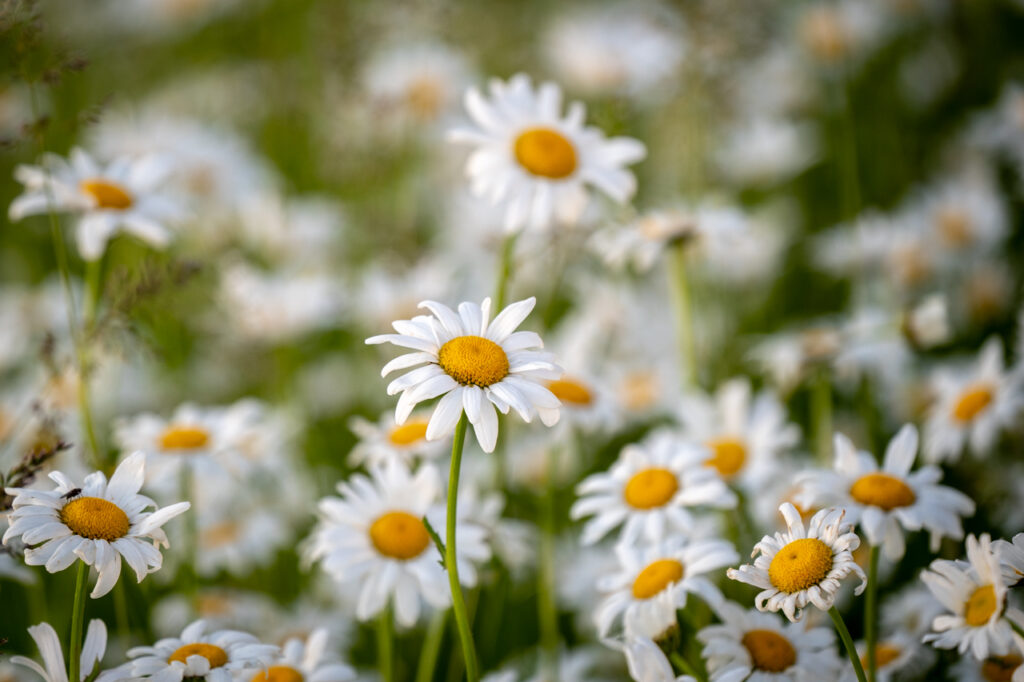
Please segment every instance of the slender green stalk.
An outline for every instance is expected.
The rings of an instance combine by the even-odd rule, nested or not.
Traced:
[[[377,649],[378,663],[382,682],[393,682],[394,678],[393,661],[393,645],[394,633],[390,607],[386,606],[381,612],[377,620]]]
[[[869,682],[875,682],[876,676],[876,653],[878,627],[877,618],[877,594],[878,570],[880,554],[880,548],[876,545],[872,545],[870,549],[869,571],[865,602],[865,635],[867,651],[867,674]]]
[[[190,462],[182,461],[179,476],[180,496],[182,500],[190,501],[193,505],[190,513],[184,515],[185,530],[183,539],[182,570],[187,577],[184,591],[195,607],[198,596],[198,573],[196,563],[196,550],[198,542],[198,510],[194,496],[195,486],[194,473]]]
[[[1010,624],[1012,629],[1022,638],[1024,638],[1024,628],[1019,624],[1015,621],[1009,618],[1006,618],[1006,621]]]
[[[538,612],[541,646],[548,663],[554,663],[560,639],[555,591],[555,504],[557,457],[557,447],[551,447],[547,454],[547,470],[545,494],[540,506],[541,512],[540,524],[541,528],[540,564],[538,572]]]
[[[513,273],[513,263],[514,247],[516,239],[516,234],[509,234],[504,239],[502,244],[500,260],[495,290],[494,307],[494,311],[499,311],[506,305],[508,288],[509,282]]]
[[[432,617],[426,633],[417,669],[415,682],[432,682],[443,639],[447,618],[447,611],[437,611]]]
[[[669,654],[669,658],[672,664],[679,670],[685,674],[690,676],[701,682],[705,682],[707,679],[706,675],[696,666],[691,665],[679,652],[674,651]]]
[[[671,262],[670,273],[675,299],[683,377],[683,381],[686,386],[694,386],[697,381],[696,370],[697,366],[691,295],[688,276],[686,268],[686,244],[680,240],[670,246],[670,256]]]
[[[832,390],[827,368],[820,368],[812,386],[811,404],[812,414],[811,416],[817,454],[823,463],[830,464],[832,455]]]
[[[849,632],[841,616],[835,606],[828,610],[836,630],[842,640],[859,682],[867,682],[864,670]]]
[[[452,450],[448,491],[446,532],[445,539],[445,567],[447,571],[452,599],[452,606],[466,668],[467,682],[477,682],[479,678],[479,669],[469,620],[458,574],[456,544],[457,496],[461,461],[468,421],[464,411],[456,426]]]
[[[86,594],[86,585],[89,567],[85,562],[79,560],[76,581],[76,585],[73,606],[69,652],[69,674],[68,678],[70,682],[80,682],[80,666]]]
[[[130,624],[127,605],[127,601],[125,593],[125,582],[119,580],[114,588],[115,618],[120,647],[127,652],[130,642]]]

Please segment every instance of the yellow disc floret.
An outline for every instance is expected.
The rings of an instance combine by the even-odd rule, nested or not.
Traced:
[[[547,128],[532,128],[521,133],[516,139],[514,145],[514,155],[519,164],[532,175],[555,179],[561,179],[571,175],[577,168],[577,158],[574,146],[561,132]]]
[[[369,532],[371,540],[374,546],[382,555],[403,561],[412,559],[423,553],[430,543],[430,537],[422,520],[406,512],[398,511],[392,511],[384,514],[376,519],[371,526]]]
[[[631,506],[638,509],[649,509],[663,506],[671,500],[679,489],[678,479],[674,473],[666,469],[660,468],[651,468],[639,472],[631,477],[624,488],[624,499]]]
[[[964,611],[964,620],[968,625],[977,627],[987,623],[997,608],[998,602],[994,587],[990,585],[985,585],[974,590],[965,604]]]
[[[684,573],[684,568],[681,562],[673,559],[661,559],[653,562],[646,567],[637,575],[632,587],[633,596],[637,599],[649,599],[662,592],[665,588],[681,579]]]
[[[1011,654],[1006,656],[993,656],[988,658],[982,663],[981,672],[983,678],[991,682],[1011,682],[1014,673],[1024,662],[1021,656]]]
[[[870,473],[856,480],[850,488],[850,495],[859,503],[878,507],[887,511],[900,507],[906,507],[912,505],[916,500],[916,496],[913,490],[904,482],[898,478],[884,473]]]
[[[896,660],[902,654],[902,650],[899,646],[887,643],[881,643],[875,646],[875,655],[876,667],[881,668]],[[862,665],[866,670],[867,662],[867,654],[860,656]]]
[[[250,682],[303,682],[304,678],[303,674],[299,671],[292,667],[283,665],[270,666],[266,671],[261,671],[257,673],[252,677]]]
[[[768,572],[771,584],[782,592],[795,593],[818,584],[827,576],[833,565],[832,550],[826,543],[814,538],[802,538],[790,542],[779,550],[771,561]]]
[[[548,389],[564,404],[580,407],[587,406],[593,402],[593,398],[591,393],[585,385],[575,380],[565,377],[548,382]]]
[[[126,535],[130,527],[129,519],[125,512],[115,504],[105,499],[94,497],[78,497],[67,503],[60,512],[60,519],[74,534],[84,538],[96,540],[100,539],[112,542]]]
[[[91,196],[97,204],[97,208],[106,209],[122,210],[130,208],[133,204],[132,195],[122,187],[108,180],[100,178],[83,180],[80,184],[80,190]]]
[[[796,662],[796,652],[793,646],[785,637],[774,631],[765,629],[757,629],[746,632],[741,641],[749,653],[753,667],[757,670],[773,673],[782,673]]]
[[[953,409],[953,418],[961,422],[970,422],[979,414],[986,409],[992,401],[994,397],[992,389],[986,385],[978,385],[968,389],[959,398]]]
[[[188,657],[195,655],[201,656],[207,659],[211,669],[220,667],[224,665],[228,662],[228,654],[220,647],[206,643],[194,643],[187,644],[177,649],[168,659],[168,663],[176,661],[187,664]]]
[[[411,445],[425,439],[428,425],[428,420],[411,420],[403,424],[392,429],[389,435],[389,440],[393,445],[402,446],[406,446]]]
[[[502,380],[509,372],[509,363],[507,355],[500,345],[488,339],[478,336],[471,335],[454,338],[442,345],[438,353],[438,363],[447,374],[460,384],[487,387]]]
[[[726,437],[711,440],[707,444],[708,448],[712,450],[713,455],[705,461],[706,465],[717,469],[721,476],[726,477],[732,476],[741,470],[745,463],[747,454],[744,442],[735,438]]]
[[[204,428],[186,425],[170,425],[162,434],[160,438],[161,450],[195,450],[206,446],[209,441],[209,434]]]

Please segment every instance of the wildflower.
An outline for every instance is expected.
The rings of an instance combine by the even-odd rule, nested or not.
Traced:
[[[47,682],[68,682],[68,674],[64,659],[60,640],[52,626],[45,622],[28,628],[29,633],[35,642],[43,660],[43,666],[32,660],[22,656],[11,656],[11,662],[31,669]],[[107,632],[104,622],[98,619],[94,619],[89,622],[84,643],[81,650],[78,682],[83,682],[94,674],[105,653],[107,640]]]

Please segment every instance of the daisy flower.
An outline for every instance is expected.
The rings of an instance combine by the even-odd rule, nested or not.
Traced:
[[[435,122],[454,108],[460,93],[470,81],[470,70],[462,53],[437,42],[386,48],[372,57],[364,70],[363,80],[370,99],[382,114],[394,113],[415,123],[427,124]]]
[[[350,666],[339,663],[330,663],[327,654],[328,631],[320,628],[313,631],[304,641],[300,638],[291,638],[283,645],[280,657],[269,665],[268,669],[259,672],[251,678],[251,682],[346,682],[356,679],[356,673]]]
[[[135,572],[140,583],[148,573],[158,571],[162,564],[161,546],[168,547],[167,537],[161,528],[167,521],[189,509],[190,502],[182,502],[158,509],[151,499],[138,493],[144,479],[144,455],[138,451],[122,461],[109,481],[101,471],[88,474],[80,487],[61,472],[53,472],[48,476],[58,484],[56,490],[48,491],[9,487],[6,492],[15,496],[9,519],[11,524],[3,536],[3,545],[18,537],[27,545],[35,545],[24,553],[28,565],[43,565],[50,574],[62,571],[78,559],[97,569],[99,576],[91,596],[98,599],[112,589],[120,574],[122,557]]]
[[[982,455],[990,452],[1001,430],[1009,426],[1024,407],[1024,398],[1012,373],[1004,370],[1002,342],[994,337],[984,343],[974,369],[958,372],[940,370],[933,376],[933,389],[937,397],[924,427],[924,456],[932,463],[958,459],[965,445],[975,454]]]
[[[619,545],[616,549],[620,570],[598,580],[597,586],[606,596],[596,609],[595,618],[600,636],[607,636],[615,620],[622,616],[626,631],[636,631],[638,622],[642,622],[658,630],[665,630],[675,623],[675,611],[685,607],[688,593],[694,593],[710,604],[718,604],[722,598],[718,588],[704,574],[738,563],[739,556],[729,542],[718,540],[703,540],[688,542],[677,536],[653,545],[639,546]],[[658,601],[670,604],[668,622],[656,623],[659,614],[667,612]]]
[[[159,193],[170,168],[153,156],[135,160],[120,158],[104,167],[81,149],[75,147],[67,160],[55,155],[44,155],[41,166],[18,166],[14,177],[25,186],[25,192],[14,200],[9,209],[9,218],[14,222],[30,215],[46,213],[51,210],[79,214],[76,233],[80,254],[86,260],[93,261],[101,257],[109,240],[122,231],[135,236],[156,248],[164,248],[171,239],[170,223],[178,218],[180,211],[173,201]]]
[[[749,680],[753,682],[767,682],[771,680],[797,680],[805,682],[838,678],[841,666],[835,648],[835,638],[832,630],[824,627],[806,628],[802,625],[781,622],[776,616],[742,608],[735,603],[725,602],[716,609],[723,624],[706,627],[697,634],[698,640],[704,645],[702,653],[707,662],[711,682]]]
[[[152,646],[133,647],[127,653],[131,660],[115,669],[102,673],[96,682],[111,682],[148,680],[152,679],[161,682],[180,682],[186,678],[200,678],[210,682],[233,682],[239,676],[267,668],[279,653],[279,647],[259,642],[254,636],[240,631],[224,630],[206,633],[206,621],[198,620],[185,627],[180,636],[160,639]]]
[[[630,677],[637,682],[696,682],[695,678],[688,675],[676,675],[671,663],[656,642],[649,637],[639,636],[626,637],[621,646],[625,656]]]
[[[1024,682],[1024,656],[1019,652],[1012,652],[1004,656],[989,656],[981,662],[971,657],[963,657],[951,668],[952,677],[960,682]]]
[[[394,415],[390,411],[383,414],[376,423],[358,416],[349,419],[349,428],[361,439],[349,454],[348,461],[350,465],[357,466],[367,463],[371,465],[381,465],[390,459],[397,458],[410,465],[418,459],[432,459],[438,457],[443,451],[442,443],[435,441],[427,441],[426,434],[430,415],[422,414],[414,414],[401,425],[396,424]]]
[[[936,466],[926,466],[911,473],[918,447],[918,431],[913,425],[907,423],[889,443],[881,470],[874,456],[864,451],[858,452],[850,440],[840,433],[835,436],[835,471],[814,472],[803,479],[800,497],[802,505],[813,507],[835,506],[845,509],[849,523],[860,524],[870,544],[881,548],[887,559],[896,562],[903,557],[905,550],[904,529],[912,531],[924,528],[931,533],[932,552],[937,551],[942,536],[962,540],[963,530],[960,517],[973,515],[976,506],[968,496],[948,486],[938,485],[943,472]]]
[[[449,605],[450,596],[446,573],[440,562],[441,556],[422,519],[428,515],[443,534],[445,512],[439,475],[434,465],[422,464],[414,475],[398,460],[390,460],[384,467],[370,466],[370,477],[357,473],[348,481],[337,484],[340,497],[326,497],[318,503],[321,519],[311,538],[309,557],[322,562],[323,567],[339,584],[359,586],[356,616],[361,622],[370,619],[392,602],[397,622],[406,627],[414,625],[421,612],[421,599],[441,610]],[[475,564],[486,561],[490,557],[485,528],[459,521],[457,529],[460,577],[467,586],[474,586],[477,576]]]
[[[426,432],[427,440],[443,439],[452,433],[463,412],[473,426],[480,446],[486,453],[494,450],[498,432],[497,409],[506,415],[511,407],[528,423],[537,414],[545,425],[551,426],[558,421],[560,402],[543,382],[561,378],[561,371],[548,353],[530,349],[544,347],[536,332],[514,331],[533,309],[536,299],[532,297],[509,305],[489,323],[491,300],[487,297],[480,306],[467,302],[459,304],[457,313],[441,303],[425,301],[419,305],[434,313],[392,323],[397,334],[378,335],[365,340],[369,344],[389,343],[414,350],[387,363],[380,373],[385,376],[393,371],[423,365],[392,381],[387,390],[389,396],[401,392],[394,419],[402,426],[418,402],[442,396],[430,418]]]
[[[565,116],[561,115],[562,93],[556,84],[546,81],[535,90],[526,74],[518,74],[506,82],[495,79],[490,82],[490,100],[473,87],[465,95],[465,105],[477,128],[454,130],[450,139],[475,147],[465,166],[474,194],[487,196],[494,204],[504,203],[506,231],[515,232],[528,226],[534,229],[548,228],[556,221],[566,224],[577,223],[588,201],[587,186],[595,186],[620,204],[629,201],[636,189],[636,179],[624,166],[640,161],[647,155],[643,143],[623,136],[607,140],[599,129],[584,126],[585,110],[582,103],[573,102]]]
[[[641,537],[647,542],[656,542],[672,532],[688,535],[694,526],[694,520],[687,508],[699,506],[708,506],[721,509],[735,507],[737,499],[712,469],[700,465],[707,457],[706,452],[681,441],[668,431],[658,431],[642,443],[625,446],[616,463],[606,472],[589,476],[576,487],[580,498],[572,506],[570,513],[573,520],[592,516],[583,529],[582,541],[584,545],[594,544],[617,526],[623,525],[619,541],[631,545]]]
[[[1007,610],[1007,587],[1002,578],[999,556],[992,546],[989,535],[984,534],[979,537],[969,535],[966,542],[967,562],[962,562],[937,559],[921,575],[921,579],[950,613],[937,616],[932,623],[933,632],[925,635],[924,640],[941,649],[956,649],[962,654],[970,651],[976,659],[982,660],[991,655],[1003,656],[1010,652],[1013,642],[1013,632],[1009,617],[1020,623],[1024,615],[1014,609]]]
[[[1015,587],[1024,580],[1024,533],[1018,533],[1009,541],[998,539],[993,544],[1000,558],[1004,580],[1008,586]]]
[[[914,679],[914,675],[918,674],[931,667],[935,660],[935,652],[921,643],[919,637],[907,632],[898,632],[893,635],[880,638],[875,647],[876,677],[877,682],[889,682],[907,678]],[[865,642],[857,642],[856,647],[863,667],[867,670],[867,647]],[[847,668],[841,678],[842,682],[854,682],[856,678],[852,668]]]
[[[35,642],[43,660],[42,667],[35,661],[22,656],[11,656],[11,662],[31,669],[47,682],[68,682],[68,675],[65,663],[60,639],[52,626],[45,622],[28,628],[29,633]],[[92,676],[105,654],[107,639],[107,632],[104,622],[98,619],[94,619],[89,622],[84,643],[81,650],[79,671],[81,676],[76,682],[82,682]]]
[[[759,554],[753,565],[747,564],[727,571],[728,578],[763,588],[754,601],[760,611],[783,611],[790,621],[798,621],[808,602],[827,612],[833,605],[842,580],[852,573],[860,578],[861,582],[854,592],[859,595],[865,589],[867,581],[864,573],[854,560],[851,553],[861,544],[850,523],[844,521],[844,512],[839,509],[821,510],[813,516],[806,530],[800,514],[792,504],[785,503],[778,508],[787,525],[787,531],[764,537],[754,548],[752,556]]]

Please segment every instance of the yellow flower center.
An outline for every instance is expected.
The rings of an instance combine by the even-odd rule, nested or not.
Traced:
[[[126,535],[130,527],[129,519],[125,512],[115,504],[105,499],[93,497],[78,497],[67,503],[60,512],[60,520],[77,536],[95,540],[100,539],[112,542]]]
[[[198,655],[206,658],[209,663],[211,669],[220,667],[224,665],[228,662],[228,657],[226,652],[221,648],[215,645],[204,643],[193,643],[184,645],[175,651],[168,659],[168,663],[176,661],[186,664],[188,656]]]
[[[402,446],[406,446],[411,445],[425,439],[428,424],[428,420],[413,420],[392,429],[389,435],[389,440],[393,445]]]
[[[651,372],[638,371],[630,374],[623,379],[620,389],[624,406],[629,410],[640,411],[648,408],[655,404],[659,394],[657,377]]]
[[[986,624],[996,610],[998,601],[993,585],[985,585],[974,590],[965,604],[964,611],[964,620],[968,625],[976,627]]]
[[[839,59],[848,51],[850,44],[847,32],[837,11],[830,6],[816,6],[805,15],[800,28],[804,42],[814,55],[825,62],[833,62]]]
[[[770,583],[782,592],[793,593],[806,589],[819,583],[827,576],[833,565],[832,551],[830,547],[820,540],[812,538],[803,538],[792,541],[779,550],[772,560],[768,570]]]
[[[475,385],[481,387],[486,387],[498,382],[508,375],[509,365],[507,355],[500,345],[481,336],[469,335],[454,338],[444,344],[438,352],[438,361],[443,370],[456,381],[463,385]]]
[[[443,101],[443,89],[436,79],[424,76],[414,80],[408,87],[405,94],[408,107],[418,117],[425,120],[434,119],[440,111]]]
[[[773,673],[780,673],[786,670],[796,662],[796,652],[793,646],[785,637],[774,631],[763,629],[756,629],[746,632],[741,641],[748,652],[755,669]]]
[[[994,397],[993,392],[989,386],[985,385],[977,385],[968,389],[961,395],[953,409],[953,417],[957,420],[964,423],[972,421],[978,414],[985,410],[992,401]]]
[[[880,643],[875,648],[876,667],[881,668],[896,660],[902,654],[902,649],[896,645],[885,643]],[[867,654],[860,656],[862,666],[867,666]]]
[[[276,666],[271,666],[265,671],[260,671],[251,678],[251,682],[303,682],[304,678],[303,674],[290,666],[278,665]]]
[[[965,246],[969,244],[972,236],[971,223],[968,217],[963,211],[952,208],[946,208],[939,211],[936,220],[939,233],[942,239],[950,246]]]
[[[161,450],[194,450],[206,446],[209,441],[209,433],[201,427],[182,425],[172,425],[167,428],[160,437]]]
[[[734,475],[743,468],[746,458],[746,446],[740,439],[725,437],[709,441],[707,445],[712,451],[714,455],[705,461],[705,465],[716,468],[722,477],[727,477]]]
[[[993,682],[1011,682],[1013,674],[1024,661],[1021,656],[1010,654],[1010,655],[998,657],[994,656],[988,658],[982,663],[981,670],[982,677],[986,680]]]
[[[651,468],[639,472],[631,477],[624,488],[624,499],[631,506],[638,509],[649,509],[663,506],[671,500],[679,489],[678,479],[674,473],[664,468]]]
[[[531,174],[552,179],[562,179],[572,174],[577,166],[577,156],[573,144],[560,132],[546,128],[532,128],[520,134],[514,144],[514,155],[519,164]]]
[[[632,587],[633,596],[637,599],[649,599],[661,593],[665,588],[683,578],[684,568],[681,562],[673,559],[661,559],[653,562],[643,569],[637,576]]]
[[[422,520],[406,512],[392,511],[384,514],[376,519],[371,526],[369,532],[371,540],[374,546],[382,555],[404,561],[417,557],[430,545],[430,537]]]
[[[898,478],[884,473],[870,473],[856,480],[850,488],[850,495],[859,503],[878,507],[887,511],[900,507],[910,506],[917,500],[914,492],[908,485]]]
[[[98,208],[122,210],[130,208],[133,204],[133,198],[127,190],[117,184],[101,178],[83,180],[80,184],[80,189],[94,198]]]
[[[240,532],[240,526],[237,522],[228,520],[220,523],[215,524],[201,531],[199,541],[201,546],[207,549],[221,547],[232,544],[238,539]]]
[[[585,385],[575,380],[564,377],[560,379],[548,382],[548,389],[563,403],[578,406],[589,406],[594,401],[591,393]]]

